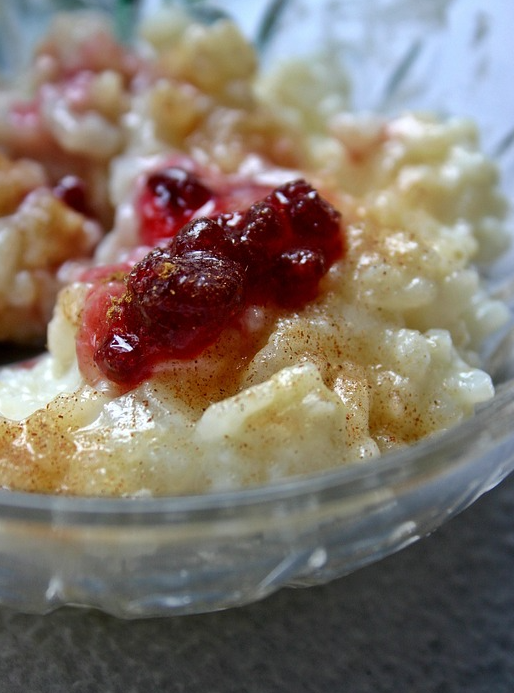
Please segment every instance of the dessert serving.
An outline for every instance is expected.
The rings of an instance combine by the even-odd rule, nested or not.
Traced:
[[[260,74],[253,49],[233,24],[223,18],[206,27],[174,8],[142,22],[134,48],[119,44],[103,15],[58,16],[34,56],[30,70],[2,92],[0,103],[0,240],[4,247],[1,278],[0,339],[26,341],[41,338],[47,326],[47,352],[31,362],[4,367],[0,375],[0,485],[10,490],[90,496],[166,496],[238,489],[349,464],[360,464],[444,430],[472,415],[476,405],[493,397],[494,387],[481,362],[482,343],[510,319],[507,307],[487,294],[479,270],[497,259],[507,246],[506,204],[500,192],[496,167],[481,151],[475,126],[465,119],[406,113],[390,118],[347,112],[335,98],[331,109],[307,97],[313,81],[308,64],[285,67],[271,76]]]

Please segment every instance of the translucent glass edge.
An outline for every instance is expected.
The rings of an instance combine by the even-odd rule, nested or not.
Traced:
[[[514,418],[514,379],[500,386],[497,395],[471,418],[445,431],[397,452],[384,455],[375,460],[335,467],[324,472],[287,479],[263,486],[198,495],[131,498],[67,496],[36,494],[0,489],[0,518],[18,517],[40,521],[58,514],[62,521],[66,516],[73,523],[113,524],[130,522],[134,524],[151,523],[161,515],[166,522],[187,520],[188,513],[202,518],[208,513],[223,515],[241,509],[268,505],[279,502],[300,502],[302,498],[329,493],[332,499],[336,494],[340,499],[356,498],[360,489],[364,492],[417,478],[434,477],[441,473],[466,462],[468,458],[483,455],[485,447],[491,453],[502,444],[514,437],[512,422]],[[504,471],[503,477],[514,470],[514,462]],[[481,442],[481,447],[474,449],[476,442]],[[445,453],[450,453],[450,459],[445,459]]]
[[[266,560],[268,571],[263,578],[258,565],[243,559],[256,540],[260,550],[262,541],[259,526],[254,526],[249,537],[250,548],[243,546],[238,554],[238,537],[224,536],[223,543],[235,543],[233,559],[228,566],[220,569],[220,578],[213,583],[204,572],[207,558],[195,569],[190,587],[179,589],[175,584],[176,577],[183,572],[175,557],[169,565],[170,556],[174,555],[173,544],[167,547],[166,538],[162,542],[162,561],[155,572],[148,568],[143,579],[134,580],[132,575],[118,575],[107,565],[98,572],[95,536],[87,533],[92,553],[85,556],[85,562],[68,574],[61,569],[61,551],[53,553],[50,581],[21,594],[12,594],[8,581],[0,586],[0,603],[16,611],[44,615],[63,607],[97,609],[114,617],[126,620],[205,613],[242,606],[260,600],[285,587],[312,587],[340,578],[394,553],[419,540],[466,508],[491,487],[490,465],[479,468],[485,473],[477,473],[478,458],[473,465],[474,476],[463,497],[458,489],[463,470],[450,480],[451,506],[439,501],[433,508],[427,496],[421,509],[414,502],[421,488],[407,484],[399,522],[393,506],[385,497],[376,501],[374,513],[379,516],[379,525],[368,529],[363,548],[361,535],[356,540],[354,523],[364,519],[367,513],[365,505],[357,505],[353,514],[346,516],[350,523],[338,527],[334,514],[335,534],[329,516],[321,515],[312,531],[314,523],[308,523],[308,528],[298,529],[295,539],[275,525],[277,537],[270,547]],[[39,554],[30,556],[30,570],[40,579],[38,565],[47,564],[46,541],[41,541]],[[95,577],[92,581],[80,579],[82,588],[81,600],[76,600],[77,574],[84,576],[90,566]],[[136,557],[130,544],[123,542],[120,546],[122,556]],[[202,554],[201,543],[192,542],[187,550],[190,555]],[[61,546],[64,565],[69,565],[69,557],[65,546]],[[145,551],[141,551],[141,542],[135,538],[134,542],[144,560]],[[433,480],[430,498],[442,480]],[[514,465],[514,446],[511,438],[510,463]],[[429,508],[428,521],[422,519]],[[167,565],[173,566],[170,574],[166,570]],[[208,540],[208,532],[201,540]],[[228,573],[232,576],[224,583]]]

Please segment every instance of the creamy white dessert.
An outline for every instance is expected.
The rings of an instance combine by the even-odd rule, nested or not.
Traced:
[[[52,313],[59,284],[57,273],[60,266],[69,259],[87,256],[99,240],[100,234],[98,224],[70,207],[51,188],[43,167],[37,162],[26,159],[10,160],[0,152],[0,249],[2,260],[0,275],[0,341],[29,342],[40,339],[45,333],[47,325]]]
[[[102,84],[122,84],[103,137],[116,130],[116,142],[99,165],[97,149],[81,152],[102,179],[108,176],[109,201],[92,192],[91,202],[99,220],[114,218],[112,228],[98,247],[93,262],[65,263],[58,272],[62,287],[48,331],[48,353],[29,367],[4,367],[0,377],[0,484],[9,489],[83,495],[170,495],[234,489],[367,460],[453,426],[495,394],[490,376],[480,368],[481,343],[508,319],[507,307],[487,296],[477,267],[493,261],[506,248],[505,202],[499,192],[496,167],[480,151],[477,133],[472,123],[455,118],[443,122],[424,114],[403,114],[392,120],[315,107],[304,95],[309,81],[308,68],[283,73],[271,81],[259,78],[254,53],[233,25],[223,20],[205,28],[174,12],[142,26],[140,50],[130,54],[106,38],[104,25],[89,19],[84,32],[70,32],[64,48],[57,38],[66,32],[66,19],[61,17],[35,62],[38,81],[63,95],[57,107],[74,113],[71,141],[53,128],[64,165],[74,136],[84,143],[107,116]],[[172,168],[211,192],[187,213],[169,212],[175,224],[206,217],[245,236],[244,214],[261,200],[281,200],[292,181],[309,181],[301,205],[312,200],[338,224],[340,251],[326,251],[315,291],[296,301],[275,291],[271,299],[252,287],[212,340],[189,352],[163,348],[146,363],[143,348],[119,327],[136,298],[130,286],[141,279],[150,247],[170,243],[173,250],[159,270],[181,262],[175,244],[155,229],[162,205],[147,196],[162,184],[150,182]],[[109,354],[142,351],[143,366],[126,377],[98,353],[106,328],[110,331]],[[71,97],[69,69],[59,72],[69,55],[87,56],[73,68],[72,82],[88,85],[77,104]],[[92,65],[89,56],[96,41],[112,45],[113,64]],[[4,118],[0,138],[11,157],[14,152]],[[215,265],[240,271],[231,256]],[[307,251],[319,252],[310,230]],[[287,282],[274,274],[272,279],[287,293]],[[50,150],[35,159],[44,168]],[[15,153],[26,155],[18,135]],[[279,98],[298,90],[302,99]],[[312,228],[322,236],[325,232],[316,219]],[[155,328],[146,324],[138,339]],[[75,153],[69,169],[77,174]],[[255,275],[243,262],[245,277]]]

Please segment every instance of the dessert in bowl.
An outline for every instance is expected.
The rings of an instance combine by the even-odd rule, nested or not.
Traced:
[[[27,365],[4,368],[1,383],[2,432],[1,471],[6,503],[5,551],[20,532],[33,552],[36,535],[50,545],[37,582],[48,582],[43,596],[31,589],[32,608],[40,610],[63,602],[96,605],[122,615],[202,610],[250,600],[284,584],[326,580],[390,551],[433,528],[508,471],[513,456],[507,412],[512,406],[508,385],[495,396],[492,378],[484,369],[484,343],[510,320],[508,306],[489,292],[479,269],[493,263],[507,248],[506,203],[499,187],[497,168],[481,150],[477,130],[469,120],[409,112],[390,116],[349,113],[336,99],[315,106],[305,95],[313,85],[312,66],[294,64],[262,79],[256,71],[255,52],[229,20],[201,24],[174,7],[142,22],[135,49],[119,43],[100,15],[59,16],[40,45],[29,73],[30,97],[19,88],[6,93],[0,130],[9,176],[20,163],[40,166],[47,179],[21,194],[9,221],[41,189],[88,233],[82,250],[77,243],[47,270],[59,289],[48,329],[48,353]],[[501,410],[492,428],[491,411]]]

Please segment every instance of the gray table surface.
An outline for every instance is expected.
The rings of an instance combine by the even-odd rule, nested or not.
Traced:
[[[323,692],[378,693],[384,691],[398,693],[512,693],[514,689],[514,475],[431,536],[374,565],[322,587],[296,590],[286,589],[261,602],[238,609],[206,615],[124,622],[100,613],[67,608],[42,617],[0,610],[0,691],[7,693],[131,693],[163,691],[201,693],[319,693]]]

